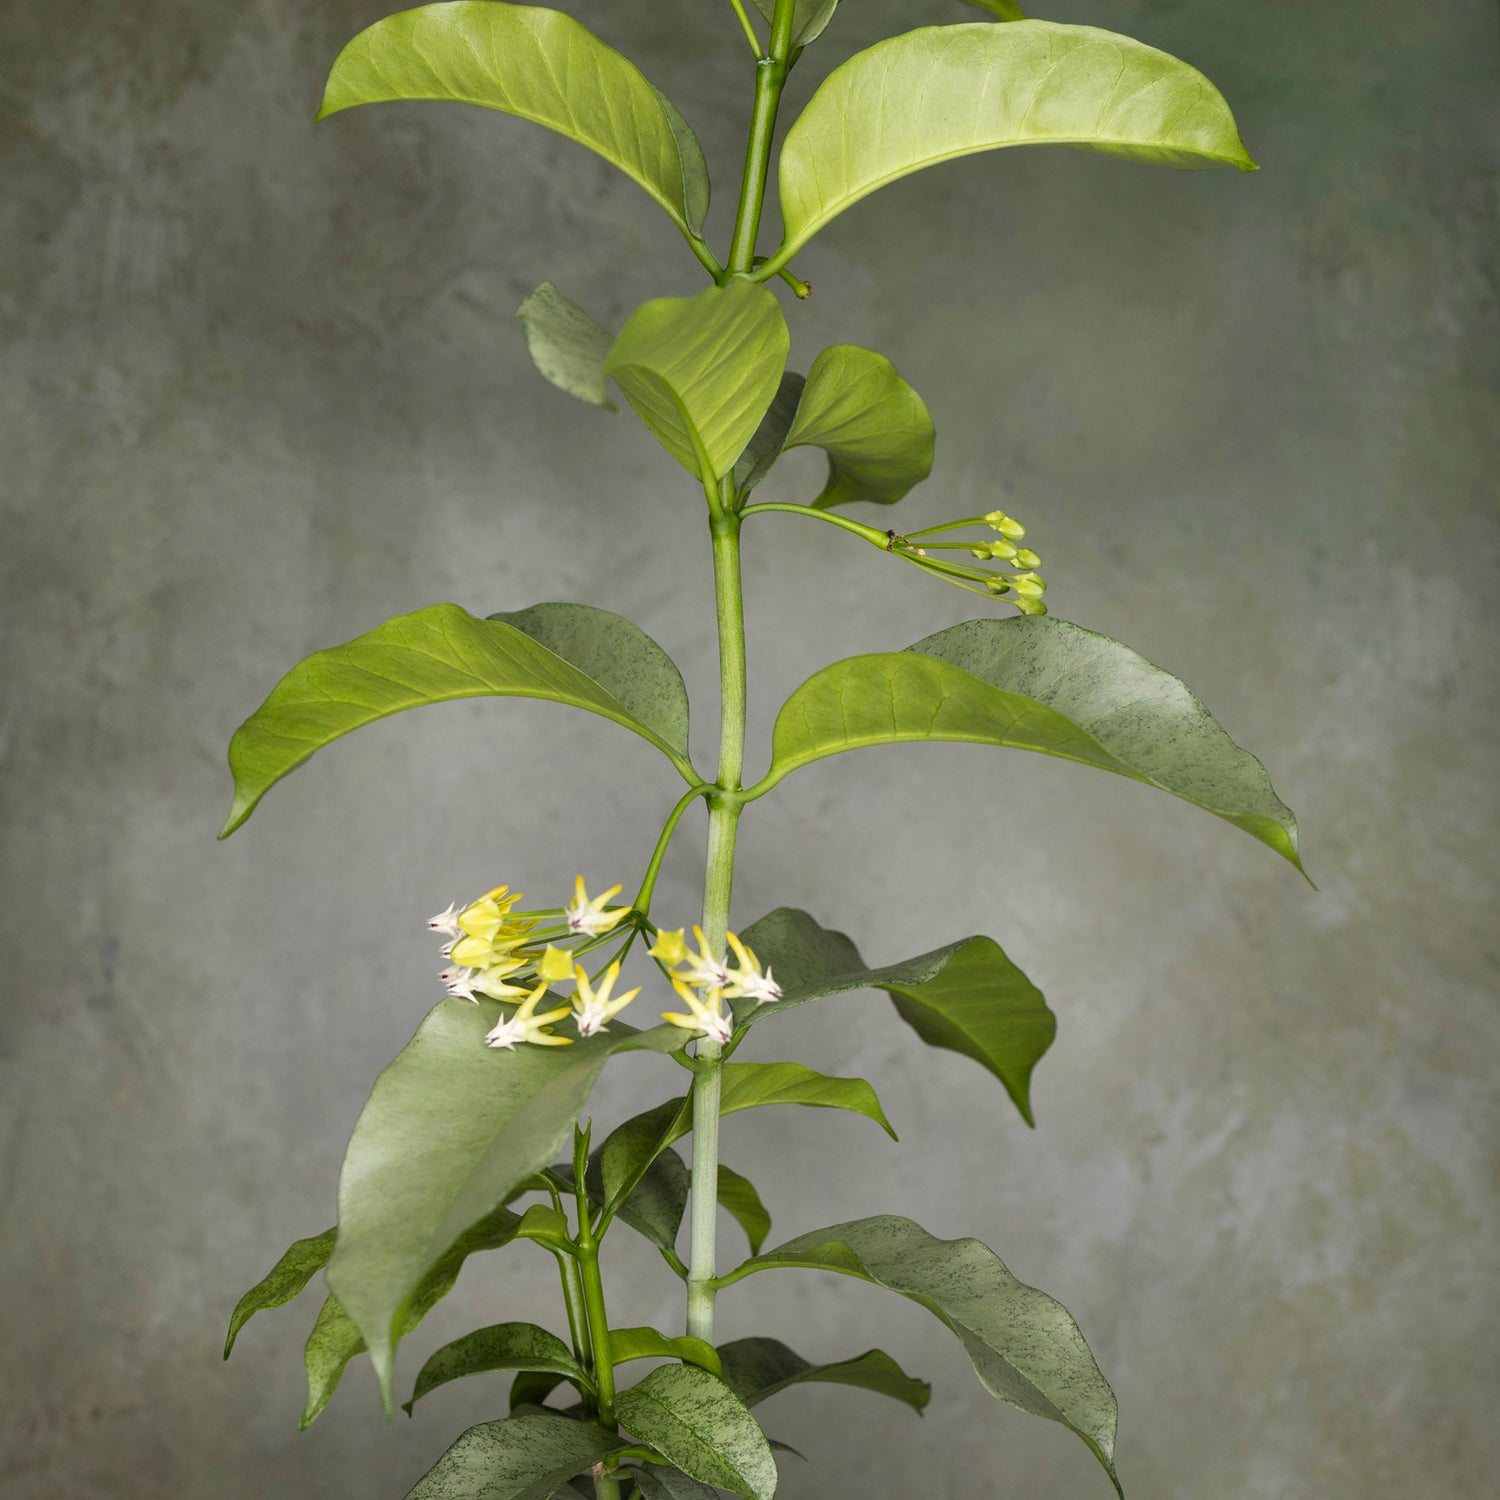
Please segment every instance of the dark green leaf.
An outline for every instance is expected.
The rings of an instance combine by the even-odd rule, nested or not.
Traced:
[[[366,1350],[362,1334],[334,1295],[326,1298],[304,1349],[308,1394],[300,1425],[304,1431],[326,1407],[351,1360]],[[522,1219],[503,1206],[492,1211],[459,1237],[420,1281],[403,1315],[398,1338],[412,1333],[435,1304],[451,1291],[468,1255],[504,1247],[515,1237]]]
[[[773,768],[751,792],[759,795],[795,769],[820,758],[864,746],[907,741],[962,741],[1030,750],[1097,767],[1159,788],[1207,810],[1248,832],[1300,868],[1295,817],[1275,794],[1262,763],[1235,743],[1184,684],[1119,642],[1052,617],[971,620],[926,638],[904,651],[852,657],[821,670],[795,691],[783,706],[773,731]]]
[[[650,1327],[612,1328],[609,1333],[610,1359],[616,1367],[636,1359],[658,1358],[679,1360],[701,1367],[717,1378],[721,1370],[720,1358],[713,1346],[703,1340],[689,1336],[669,1337]]]
[[[516,316],[523,322],[530,356],[539,373],[561,390],[591,404],[617,410],[608,394],[603,362],[615,337],[577,304],[562,294],[552,282],[544,282],[519,305]]]
[[[1025,20],[1026,16],[1019,5],[1012,0],[966,0],[966,3],[991,13],[999,22],[1010,22]]]
[[[502,1013],[499,1004],[443,1001],[430,1012],[409,1044],[378,1078],[348,1146],[340,1184],[338,1236],[328,1269],[328,1283],[366,1339],[388,1407],[394,1336],[408,1302],[427,1271],[467,1228],[553,1159],[567,1140],[594,1083],[610,1056],[629,1050],[673,1051],[681,1046],[681,1032],[664,1025],[639,1033],[617,1021],[608,1031],[564,1047],[490,1051],[482,1041]]]
[[[613,1208],[631,1193],[649,1166],[671,1143],[687,1132],[691,1119],[689,1099],[672,1099],[626,1121],[612,1132],[594,1154],[597,1161],[601,1193],[606,1204]]]
[[[509,1398],[509,1408],[513,1414],[519,1407],[542,1406],[555,1388],[563,1382],[563,1378],[550,1372],[538,1371],[520,1371],[512,1383]]]
[[[444,100],[482,106],[533,121],[573,139],[617,166],[656,200],[685,234],[697,236],[708,204],[708,179],[700,146],[679,115],[633,65],[572,18],[556,11],[489,0],[461,0],[457,3],[429,4],[384,18],[354,37],[333,64],[318,119],[358,105],[395,100]]]
[[[554,1374],[573,1381],[581,1387],[593,1388],[593,1383],[573,1357],[569,1347],[551,1333],[532,1323],[514,1322],[478,1329],[442,1347],[427,1360],[416,1379],[412,1397],[403,1407],[409,1414],[417,1400],[441,1385],[469,1375],[507,1370]]]
[[[939,1241],[909,1219],[879,1215],[811,1232],[748,1261],[720,1281],[725,1286],[757,1270],[788,1267],[818,1268],[856,1277],[896,1292],[930,1310],[958,1336],[985,1387],[998,1398],[1029,1413],[1062,1423],[1085,1441],[1120,1490],[1113,1465],[1117,1404],[1071,1315],[1051,1297],[1016,1280],[989,1248],[974,1239]]]
[[[710,488],[730,470],[755,433],[778,391],[789,347],[789,332],[777,298],[764,287],[737,280],[726,287],[711,287],[691,298],[660,298],[642,305],[626,323],[604,364],[642,420],[673,457]]]
[[[403,710],[455,699],[489,696],[520,696],[573,704],[625,726],[660,748],[691,784],[698,780],[687,758],[685,689],[669,658],[635,626],[617,616],[583,605],[544,605],[509,616],[480,620],[454,604],[440,604],[392,619],[344,645],[317,652],[291,670],[232,738],[228,758],[235,781],[235,801],[221,839],[241,826],[270,787],[326,745],[353,730]],[[572,661],[531,631],[575,648],[580,662]],[[648,710],[650,723],[637,716],[626,700]]]
[[[873,1088],[865,1080],[831,1077],[794,1062],[762,1063],[727,1063],[722,1067],[721,1114],[725,1115],[749,1108],[781,1104],[836,1108],[863,1114],[880,1125],[895,1140],[896,1135],[885,1116]],[[768,1006],[756,1006],[754,1000],[747,1003],[761,1011],[778,1009],[784,1001]]]
[[[717,1194],[719,1205],[732,1216],[746,1233],[751,1253],[758,1253],[770,1231],[771,1218],[754,1186],[749,1180],[720,1162],[717,1173]]]
[[[630,1471],[639,1489],[641,1500],[718,1500],[718,1492],[677,1470],[655,1465],[643,1465]]]
[[[724,1380],[749,1408],[794,1384],[806,1382],[838,1383],[877,1392],[904,1403],[920,1414],[930,1400],[931,1388],[927,1382],[906,1375],[890,1356],[875,1348],[851,1359],[822,1365],[809,1363],[780,1341],[763,1337],[750,1337],[720,1346]]]
[[[776,1490],[777,1468],[766,1438],[744,1404],[718,1379],[694,1365],[664,1365],[650,1372],[637,1386],[618,1395],[617,1413],[623,1426],[638,1439],[653,1446],[671,1464],[704,1483],[726,1489],[749,1500],[769,1500]]]
[[[816,446],[828,453],[829,469],[828,483],[814,505],[824,508],[860,501],[881,504],[895,503],[931,472],[935,431],[926,404],[884,356],[856,345],[835,345],[819,353],[813,363],[783,447]]]
[[[876,969],[865,968],[853,943],[843,934],[822,929],[807,912],[781,907],[748,928],[742,937],[782,980],[783,1000],[768,1006],[738,1005],[737,1020],[742,1026],[815,1000],[863,989],[886,989],[900,1014],[928,1044],[954,1050],[979,1062],[1000,1080],[1028,1123],[1035,1124],[1028,1095],[1031,1072],[1054,1038],[1057,1023],[1040,992],[989,937],[966,938],[903,963]]]
[[[816,39],[829,24],[840,0],[795,0],[792,40],[793,48],[799,48]],[[756,6],[769,25],[774,16],[775,0],[755,0]]]
[[[591,1424],[574,1421],[563,1416],[537,1413],[516,1416],[475,1426],[465,1431],[409,1493],[405,1500],[548,1500],[573,1477],[630,1445]]]
[[[1083,26],[1021,20],[1009,25],[974,23],[923,28],[883,41],[851,58],[826,79],[787,134],[779,163],[780,198],[785,224],[784,243],[769,264],[776,270],[834,217],[881,186],[922,168],[975,152],[1016,145],[1065,144],[1180,167],[1230,166],[1254,170],[1224,99],[1202,74],[1179,60],[1127,37]]]
[[[735,463],[732,479],[738,492],[746,494],[762,481],[771,470],[783,449],[805,385],[804,376],[787,370],[783,375],[776,394],[750,441]]]
[[[240,1330],[255,1313],[284,1305],[300,1293],[314,1274],[326,1264],[335,1240],[336,1228],[330,1228],[318,1236],[295,1241],[266,1275],[240,1298],[232,1313],[222,1357],[229,1358]]]

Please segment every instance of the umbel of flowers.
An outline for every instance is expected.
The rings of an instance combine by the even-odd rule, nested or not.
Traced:
[[[515,912],[524,896],[502,883],[460,909],[455,902],[428,920],[428,929],[447,938],[440,951],[450,962],[439,977],[450,997],[477,1004],[480,996],[518,1004],[484,1036],[487,1047],[511,1051],[519,1044],[563,1046],[575,1039],[552,1028],[571,1016],[579,1038],[601,1033],[640,994],[640,986],[614,997],[624,958],[640,932],[650,932],[654,940],[647,951],[688,1012],[661,1012],[663,1019],[695,1035],[727,1044],[735,1021],[723,1002],[745,997],[764,1005],[782,999],[780,985],[735,932],[725,932],[734,961],[713,952],[700,926],[693,927],[697,948],[688,947],[684,930],[657,929],[631,907],[607,905],[623,887],[617,884],[591,899],[580,874],[572,902],[564,908]],[[591,974],[578,957],[608,943],[623,928],[624,934],[603,966]],[[550,988],[572,982],[571,1003],[539,1013],[538,1007]]]

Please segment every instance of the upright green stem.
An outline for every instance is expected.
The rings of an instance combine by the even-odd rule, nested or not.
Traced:
[[[791,58],[795,0],[776,0],[767,55],[757,61],[756,87],[740,197],[727,268],[729,274],[746,274],[752,270],[779,103]]]

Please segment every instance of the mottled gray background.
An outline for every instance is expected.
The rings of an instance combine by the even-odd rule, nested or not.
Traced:
[[[798,259],[817,296],[790,309],[797,362],[837,339],[883,349],[930,402],[940,433],[936,473],[904,511],[927,522],[1004,503],[1029,520],[1062,616],[1119,636],[1189,680],[1300,811],[1316,895],[1268,851],[1198,810],[1076,766],[963,746],[885,750],[809,768],[746,817],[736,921],[797,903],[887,962],[975,929],[995,934],[1049,994],[1061,1033],[1036,1077],[1036,1134],[972,1062],[924,1050],[885,1006],[832,1001],[758,1033],[754,1050],[872,1079],[903,1142],[854,1117],[767,1110],[725,1126],[727,1159],[760,1181],[781,1232],[901,1208],[942,1234],[975,1233],[1073,1309],[1121,1398],[1120,1472],[1136,1498],[1439,1500],[1493,1493],[1497,1391],[1494,884],[1497,14],[1485,0],[1057,0],[1049,17],[1112,24],[1193,60],[1225,88],[1262,173],[1182,175],[1069,152],[1001,153],[916,176],[849,212]],[[502,878],[556,900],[575,871],[631,881],[676,790],[672,773],[633,737],[548,704],[459,704],[380,725],[326,752],[222,846],[227,736],[291,662],[402,611],[446,599],[483,611],[574,597],[625,613],[662,641],[687,673],[708,749],[714,668],[701,500],[633,420],[580,408],[532,373],[512,309],[544,277],[614,323],[641,299],[701,284],[673,231],[636,187],[570,144],[515,121],[450,107],[383,108],[310,124],[326,64],[384,0],[56,0],[7,6],[0,27],[0,410],[4,439],[3,1008],[0,1012],[0,1496],[399,1496],[460,1428],[501,1406],[500,1382],[470,1381],[386,1426],[363,1367],[308,1435],[295,1432],[308,1301],[252,1323],[227,1368],[217,1357],[228,1308],[290,1240],[329,1223],[342,1147],[371,1080],[435,997],[426,913]],[[856,1284],[788,1273],[724,1297],[724,1335],[768,1330],[825,1360],[881,1343],[939,1387],[928,1418],[837,1387],[778,1398],[766,1420],[813,1461],[787,1468],[785,1496],[1099,1497],[1108,1485],[1070,1435],[990,1403],[946,1332],[918,1308]],[[754,768],[779,699],[815,667],[852,650],[895,648],[970,613],[971,602],[821,528],[773,518],[748,536]],[[700,131],[720,184],[719,239],[747,107],[748,67],[727,6],[707,0],[578,1],[573,9],[668,89]],[[523,1248],[471,1271],[403,1360],[482,1319],[552,1317],[550,1263]],[[969,17],[939,0],[851,0],[794,81],[792,108],[828,63],[904,24]],[[618,1320],[676,1322],[675,1285],[652,1256],[621,1243],[612,1258]],[[624,1063],[597,1102],[602,1121],[663,1093],[674,1070],[650,1059]],[[658,911],[689,920],[702,834],[695,821],[668,863]],[[817,464],[790,460],[776,492],[806,496]]]

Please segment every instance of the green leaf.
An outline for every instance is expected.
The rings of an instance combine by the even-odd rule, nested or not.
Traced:
[[[516,316],[523,322],[529,353],[539,374],[563,391],[595,406],[617,410],[607,391],[604,361],[614,337],[577,304],[562,294],[552,282],[544,282],[519,305]]]
[[[299,1427],[304,1431],[321,1413],[333,1395],[349,1362],[367,1348],[363,1336],[335,1296],[327,1297],[303,1350],[308,1392]],[[451,1291],[469,1254],[502,1248],[515,1237],[522,1220],[502,1205],[463,1233],[421,1280],[403,1314],[398,1338],[413,1332],[433,1306]]]
[[[825,449],[829,463],[829,480],[814,505],[823,508],[861,501],[879,504],[896,503],[931,472],[935,431],[926,405],[884,356],[856,345],[836,345],[822,351],[813,362],[784,447],[813,446]]]
[[[666,1149],[647,1163],[616,1210],[620,1219],[661,1249],[674,1253],[677,1237],[687,1204],[690,1175],[680,1156]],[[602,1183],[591,1170],[589,1186],[591,1198],[602,1207],[609,1201]]]
[[[468,103],[519,116],[570,137],[609,161],[640,185],[688,236],[697,237],[708,205],[709,185],[701,147],[678,113],[632,64],[569,16],[549,9],[500,3],[496,0],[461,0],[457,3],[430,4],[389,16],[358,34],[338,55],[327,83],[318,120],[358,105],[397,100],[436,100]]]
[[[563,1382],[563,1378],[551,1372],[539,1371],[520,1371],[512,1383],[509,1398],[509,1409],[513,1414],[518,1407],[543,1404],[554,1389]]]
[[[815,40],[826,28],[838,6],[839,0],[796,0],[792,32],[792,44],[794,48],[800,48]],[[768,23],[773,20],[776,0],[755,0],[756,7]]]
[[[255,1313],[284,1305],[299,1295],[313,1275],[326,1264],[335,1240],[336,1228],[331,1228],[316,1236],[295,1241],[266,1275],[240,1298],[232,1313],[223,1352],[224,1360],[229,1358],[240,1330]]]
[[[403,1407],[410,1414],[417,1400],[443,1384],[469,1375],[505,1370],[555,1374],[592,1391],[593,1384],[563,1341],[535,1324],[514,1322],[478,1329],[443,1346],[426,1361],[417,1378],[411,1399]]]
[[[1226,102],[1203,74],[1165,53],[1124,36],[1084,26],[1021,20],[1004,26],[981,22],[923,28],[883,41],[849,59],[825,80],[787,134],[779,164],[780,198],[785,223],[784,244],[764,270],[775,271],[834,217],[879,187],[924,167],[971,153],[1015,145],[1062,144],[1181,167],[1230,166],[1254,170]]]
[[[510,1417],[468,1428],[407,1495],[406,1500],[548,1500],[572,1478],[630,1445],[592,1424],[575,1421],[563,1416],[537,1413]]]
[[[655,1465],[644,1465],[630,1470],[643,1500],[718,1500],[718,1492],[677,1470]]]
[[[340,1180],[338,1237],[328,1268],[328,1282],[367,1342],[389,1410],[395,1332],[422,1277],[462,1233],[559,1154],[599,1074],[611,1056],[629,1050],[673,1051],[682,1046],[680,1030],[664,1025],[639,1033],[617,1021],[608,1031],[564,1047],[491,1051],[482,1042],[502,1011],[493,1001],[470,1005],[444,1000],[434,1007],[405,1048],[381,1074],[352,1134]]]
[[[1030,1074],[1055,1037],[1056,1022],[1043,997],[993,940],[982,936],[967,938],[899,964],[873,969],[865,967],[854,944],[843,934],[822,929],[807,912],[781,907],[748,928],[742,937],[780,978],[784,998],[774,1005],[736,1007],[737,1023],[744,1025],[815,1000],[863,989],[886,989],[899,1013],[927,1044],[954,1050],[977,1061],[1000,1080],[1028,1124],[1035,1124],[1029,1097]]]
[[[930,1383],[908,1376],[890,1356],[875,1348],[851,1359],[822,1365],[812,1364],[775,1339],[752,1336],[723,1345],[719,1350],[723,1363],[723,1379],[750,1408],[794,1384],[808,1382],[844,1384],[886,1395],[907,1405],[920,1414],[931,1399]]]
[[[1005,22],[1023,21],[1027,18],[1019,5],[1010,0],[966,0],[966,3],[991,13],[998,21]]]
[[[558,1209],[549,1204],[534,1204],[527,1209],[515,1231],[516,1237],[529,1239],[555,1251],[571,1253],[576,1249],[569,1232],[569,1224],[565,1215]]]
[[[878,1123],[893,1139],[897,1137],[882,1109],[874,1090],[865,1080],[831,1077],[794,1062],[760,1063],[729,1063],[722,1067],[721,1115],[766,1105],[789,1104],[842,1109],[862,1114]],[[761,1011],[780,1008],[781,1002],[772,1007],[758,1006],[752,1000],[748,1004]]]
[[[975,1239],[938,1240],[908,1218],[879,1215],[814,1231],[749,1260],[720,1281],[726,1286],[757,1270],[788,1267],[819,1269],[856,1277],[893,1291],[927,1308],[958,1336],[982,1383],[994,1396],[1029,1413],[1062,1423],[1085,1441],[1120,1490],[1112,1463],[1117,1421],[1116,1400],[1070,1314],[1056,1300],[1016,1279],[989,1249]]]
[[[691,298],[661,298],[643,304],[628,320],[606,359],[605,372],[613,377],[642,420],[672,456],[709,487],[730,470],[751,439],[778,391],[789,347],[789,332],[777,299],[767,288],[736,280],[725,287],[711,287]]]
[[[1262,763],[1235,743],[1184,684],[1119,642],[1053,617],[972,620],[927,637],[903,652],[858,656],[830,665],[799,687],[783,705],[773,731],[773,768],[750,792],[758,796],[795,769],[823,757],[869,745],[931,740],[990,744],[1039,752],[1104,769],[1171,793],[1245,830],[1301,869],[1295,817],[1275,794]]]
[[[597,1160],[601,1191],[607,1205],[613,1208],[631,1192],[649,1165],[674,1141],[687,1133],[691,1124],[690,1097],[669,1100],[624,1122],[612,1132],[594,1154]]]
[[[482,621],[455,604],[439,604],[394,618],[346,644],[312,654],[286,674],[230,741],[229,761],[235,782],[234,805],[220,837],[226,837],[242,825],[271,786],[329,743],[358,728],[407,709],[463,698],[521,696],[570,704],[619,723],[660,748],[689,782],[699,781],[687,758],[687,700],[680,676],[662,649],[622,617],[584,605],[544,605]]]
[[[783,374],[776,394],[755,432],[733,467],[733,482],[738,493],[747,494],[768,475],[783,449],[805,385],[804,376],[788,371]]]
[[[758,1253],[770,1231],[771,1217],[753,1184],[746,1178],[721,1162],[717,1171],[717,1196],[720,1207],[729,1213],[746,1233],[751,1253]]]
[[[717,1378],[721,1372],[720,1357],[712,1345],[703,1340],[690,1336],[667,1337],[651,1327],[632,1327],[628,1328],[612,1328],[609,1332],[610,1360],[615,1367],[633,1360],[645,1358],[662,1358],[678,1360],[703,1368]]]
[[[775,1461],[765,1437],[749,1410],[720,1380],[694,1365],[661,1365],[617,1399],[617,1414],[622,1425],[638,1439],[651,1445],[672,1464],[697,1480],[752,1500],[769,1500],[776,1490],[777,1476]]]

